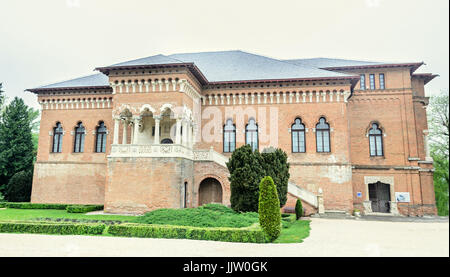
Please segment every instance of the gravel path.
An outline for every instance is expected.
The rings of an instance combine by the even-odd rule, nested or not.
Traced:
[[[165,256],[189,257],[196,256],[339,256],[449,256],[449,222],[393,222],[328,219],[314,218],[311,224],[311,235],[301,244],[255,244],[166,239],[123,238],[113,237],[40,235],[30,234],[0,234],[0,256]]]

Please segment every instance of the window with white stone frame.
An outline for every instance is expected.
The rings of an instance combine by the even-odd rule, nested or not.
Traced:
[[[232,119],[228,119],[226,123],[223,128],[223,152],[225,153],[229,153],[234,151],[236,147],[236,127],[233,123]]]
[[[325,118],[321,117],[319,120],[319,122],[316,126],[316,146],[317,152],[331,152],[330,147],[330,127]]]
[[[52,153],[61,153],[62,151],[62,146],[63,130],[62,126],[60,122],[57,122],[56,125],[57,126],[53,128],[53,136]]]
[[[245,130],[246,134],[246,144],[249,144],[254,152],[256,150],[258,149],[258,126],[253,118],[250,118]]]
[[[84,152],[85,131],[85,128],[82,123],[83,122],[79,122],[75,128],[75,133],[74,148],[74,152],[76,153],[80,153]]]
[[[291,127],[292,152],[295,153],[304,153],[306,152],[305,133],[305,126],[302,122],[300,118],[296,118],[294,122]]]
[[[368,135],[369,137],[369,142],[370,156],[383,156],[383,135],[382,131],[377,123],[372,123],[372,126],[370,130]]]
[[[98,153],[105,153],[106,151],[106,145],[107,133],[107,129],[104,123],[105,122],[100,122],[99,126],[97,127],[96,134],[96,143],[95,152]]]

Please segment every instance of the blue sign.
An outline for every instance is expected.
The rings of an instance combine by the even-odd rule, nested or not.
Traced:
[[[357,197],[360,198],[362,197],[362,192],[357,192]]]

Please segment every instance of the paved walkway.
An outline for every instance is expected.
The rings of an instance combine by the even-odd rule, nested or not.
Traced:
[[[311,235],[301,244],[255,244],[166,239],[123,238],[113,237],[79,236],[40,235],[28,234],[0,234],[0,256],[117,256],[174,256],[178,257],[203,256],[251,256],[307,256],[311,257],[324,256],[449,256],[449,222],[394,222],[313,218],[311,225]]]

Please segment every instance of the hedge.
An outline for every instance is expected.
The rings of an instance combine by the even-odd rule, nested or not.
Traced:
[[[7,202],[6,205],[7,208],[24,209],[51,209],[64,210],[69,205],[67,204],[52,204],[40,203],[20,202]]]
[[[85,213],[93,211],[102,210],[104,206],[102,205],[71,205],[66,207],[66,211],[69,213]]]
[[[108,233],[114,236],[134,237],[155,238],[173,238],[182,239],[205,240],[232,242],[240,242],[263,243],[268,241],[267,237],[261,229],[237,228],[203,228],[199,227],[156,225],[143,225],[128,223],[109,226]]]
[[[19,202],[0,202],[0,207],[4,207],[18,209],[47,209],[66,210],[70,213],[84,213],[97,210],[102,210],[104,205],[85,205],[63,204],[55,204],[41,203]]]
[[[19,222],[0,222],[0,233],[27,233],[50,234],[73,235],[95,235],[102,234],[106,226],[103,224],[99,224],[59,223],[26,222]]]

